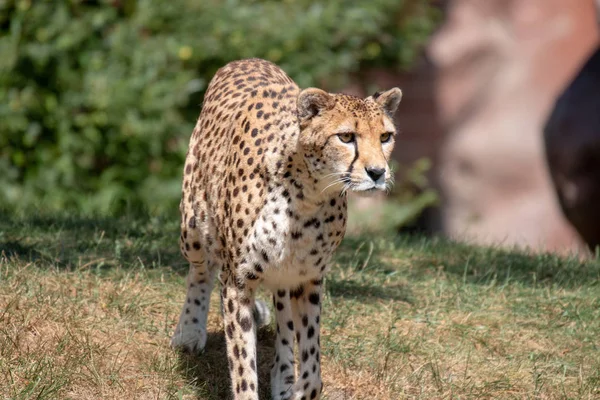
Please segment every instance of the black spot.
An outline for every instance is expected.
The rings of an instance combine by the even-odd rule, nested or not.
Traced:
[[[309,296],[309,301],[314,305],[318,305],[320,301],[320,297],[318,293],[311,293]]]
[[[245,317],[240,320],[240,326],[242,327],[243,331],[247,332],[251,330],[252,326],[252,324],[249,317]]]
[[[293,321],[291,321],[291,320],[287,322],[287,325],[288,329],[293,331],[294,330],[294,326]]]
[[[316,228],[319,228],[321,223],[320,222],[318,219],[314,218],[312,218],[304,223],[304,227],[307,228],[313,226]]]
[[[290,291],[290,298],[299,298],[304,292],[304,287],[302,286],[300,286],[295,289],[291,290]]]
[[[307,338],[310,339],[314,336],[315,332],[315,330],[313,326],[308,327]]]
[[[265,262],[269,262],[269,259],[267,254],[265,250],[263,250],[262,249],[261,254]]]

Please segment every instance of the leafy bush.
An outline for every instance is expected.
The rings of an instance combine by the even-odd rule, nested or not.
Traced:
[[[249,1],[245,0],[96,0],[9,0],[0,3],[0,181],[0,205],[33,205],[49,209],[73,207],[86,211],[115,212],[143,207],[155,211],[176,210],[180,192],[180,175],[188,139],[199,111],[204,91],[215,70],[232,60],[250,57],[266,58],[280,65],[302,86],[316,85],[336,89],[345,83],[350,74],[366,66],[407,67],[433,27],[434,11],[425,0],[322,0]]]

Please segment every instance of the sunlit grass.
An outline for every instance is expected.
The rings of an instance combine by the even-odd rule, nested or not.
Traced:
[[[498,398],[591,399],[600,397],[600,262],[462,245],[438,239],[394,238],[371,234],[349,237],[343,242],[326,283],[323,322],[323,370],[326,399]],[[184,297],[184,275],[187,268],[177,249],[178,223],[176,219],[97,218],[62,215],[0,215],[0,397],[12,399],[74,399],[173,398],[226,399],[229,387],[217,296],[213,295],[208,346],[204,354],[196,357],[178,355],[167,346]],[[261,398],[267,398],[273,327],[259,330],[259,371],[262,379]]]

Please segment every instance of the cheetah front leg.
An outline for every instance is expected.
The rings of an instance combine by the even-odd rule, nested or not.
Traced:
[[[276,327],[277,335],[275,341],[275,360],[271,372],[271,388],[272,398],[276,400],[289,399],[293,393],[293,386],[295,382],[294,357],[294,325],[293,320],[294,316],[288,290],[278,290],[273,296],[273,303],[276,314]]]
[[[320,320],[322,287],[320,279],[305,284],[290,292],[290,297],[294,318],[294,323],[299,359],[299,377],[292,390],[293,394],[292,399],[319,399],[323,388],[321,376],[320,359]]]
[[[189,352],[198,352],[205,348],[207,337],[207,332],[206,328],[209,309],[210,296],[214,283],[214,279],[215,271],[211,269],[203,259],[190,263],[190,268],[186,280],[187,290],[186,299],[182,309],[177,327],[171,339],[171,346]]]
[[[239,286],[235,283],[235,279],[222,279],[222,294],[223,318],[232,388],[235,400],[258,400],[258,381],[256,355],[256,328],[253,316],[254,308],[254,288],[249,288],[248,285]]]

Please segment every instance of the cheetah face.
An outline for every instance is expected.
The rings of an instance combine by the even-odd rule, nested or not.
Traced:
[[[329,94],[319,89],[309,88],[301,92],[298,97],[298,112],[300,123],[300,145],[304,155],[307,167],[320,183],[323,192],[343,192],[349,190],[363,194],[384,191],[390,187],[392,176],[388,163],[394,144],[396,132],[392,117],[401,101],[402,93],[400,89],[396,88],[363,99],[341,94]]]

